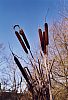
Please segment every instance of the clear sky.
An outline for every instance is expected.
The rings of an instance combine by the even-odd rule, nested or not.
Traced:
[[[65,4],[68,5],[68,0],[0,0],[0,43],[4,43],[4,44],[8,49],[8,42],[10,43],[14,50],[19,51],[20,48],[21,50],[21,46],[20,46],[18,41],[14,33],[13,29],[13,25],[18,24],[23,28],[30,43],[31,47],[37,44],[39,40],[38,35],[38,28],[39,26],[43,28],[44,24],[45,18],[46,17],[47,23],[50,25],[53,20],[54,19],[58,18],[58,10],[63,8],[64,3]],[[49,11],[47,15],[47,18],[46,15],[47,11],[49,8]]]

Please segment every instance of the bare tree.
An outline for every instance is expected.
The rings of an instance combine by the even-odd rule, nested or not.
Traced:
[[[53,60],[54,58],[54,62],[51,68],[51,72],[52,82],[53,92],[55,99],[56,100],[60,100],[61,97],[62,99],[63,100],[67,100],[68,98],[67,94],[68,92],[68,20],[65,20],[68,18],[64,16],[62,19],[62,21],[54,22],[51,29],[52,39],[50,47],[50,55],[52,56],[50,56]]]

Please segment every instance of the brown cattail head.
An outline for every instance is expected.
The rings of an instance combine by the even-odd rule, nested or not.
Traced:
[[[31,85],[29,81],[29,78],[28,78],[26,73],[25,73],[24,69],[20,63],[17,57],[15,56],[14,55],[14,60],[21,72],[28,84]]]
[[[45,33],[44,31],[42,35],[42,30],[41,29],[37,30],[39,31],[39,35],[41,46],[43,53],[46,53],[46,48],[45,37]]]
[[[44,54],[44,40],[42,36],[42,38],[41,47]]]
[[[43,53],[46,54],[46,41],[45,32],[43,32],[43,41],[44,49]]]
[[[15,33],[21,45],[26,53],[28,54],[28,51],[22,39],[21,38],[21,37],[17,31],[15,31]]]
[[[29,50],[30,50],[30,46],[26,37],[22,28],[21,30],[20,28],[19,32],[20,34],[23,38],[26,45]]]
[[[48,25],[49,24],[45,23],[45,41],[47,46],[49,43],[48,32]]]
[[[43,43],[44,45],[43,40],[42,30],[40,29],[38,30],[39,34],[40,42],[42,50],[43,52],[44,50],[44,46]]]
[[[38,29],[40,41],[41,44],[42,41],[42,30],[40,29]]]

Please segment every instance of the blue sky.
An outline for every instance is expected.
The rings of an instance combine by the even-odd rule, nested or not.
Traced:
[[[13,47],[14,50],[18,52],[19,52],[19,48],[20,50],[22,49],[14,33],[13,26],[13,25],[18,24],[23,28],[28,39],[30,43],[32,49],[32,46],[36,46],[39,40],[38,35],[38,27],[40,26],[42,28],[44,27],[44,23],[46,14],[49,7],[49,11],[46,18],[48,24],[51,25],[51,24],[53,20],[58,18],[58,10],[61,9],[62,9],[64,4],[68,5],[68,0],[4,0],[0,0],[0,43],[5,43],[3,44],[7,47],[5,48],[8,48],[8,42],[10,43],[11,47]],[[65,3],[63,2],[65,1]]]

